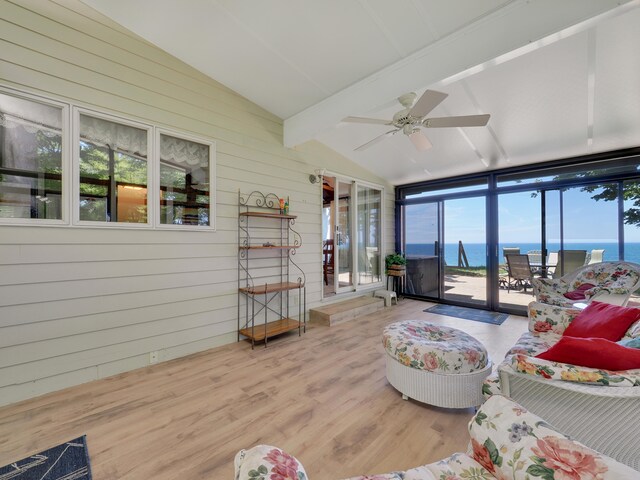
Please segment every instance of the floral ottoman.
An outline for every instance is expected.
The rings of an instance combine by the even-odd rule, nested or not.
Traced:
[[[417,320],[409,320],[390,324],[385,328],[382,341],[386,352],[386,372],[389,383],[403,394],[403,399],[412,398],[421,402],[441,407],[454,408],[466,408],[480,405],[483,401],[482,390],[483,381],[491,372],[492,367],[485,347],[475,338],[461,330]]]

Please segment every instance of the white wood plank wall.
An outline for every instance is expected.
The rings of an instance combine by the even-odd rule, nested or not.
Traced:
[[[0,226],[0,405],[148,365],[150,351],[158,351],[162,361],[236,341],[237,291],[237,191],[257,189],[291,196],[291,212],[299,215],[296,225],[305,243],[295,257],[308,277],[308,308],[318,304],[322,295],[320,186],[309,184],[308,175],[320,167],[380,184],[385,182],[313,141],[293,151],[282,146],[282,120],[144,41],[77,0],[0,0],[0,84],[30,92],[213,138],[217,143],[217,233],[57,227],[24,227]],[[393,188],[386,184],[386,252],[394,249]]]

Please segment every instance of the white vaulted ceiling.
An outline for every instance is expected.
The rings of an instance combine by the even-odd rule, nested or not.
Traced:
[[[640,55],[636,54],[640,39],[640,1],[586,0],[354,0],[82,0],[119,23],[285,120],[285,144],[292,147],[314,138],[394,184],[407,183],[640,145]],[[402,108],[395,98],[411,90],[421,94],[428,88],[450,94],[429,116],[492,114],[487,127],[471,128],[423,129],[434,148],[418,153],[409,140],[400,132],[362,152],[353,149],[390,129],[386,126],[344,123],[339,120],[350,115],[389,119]]]

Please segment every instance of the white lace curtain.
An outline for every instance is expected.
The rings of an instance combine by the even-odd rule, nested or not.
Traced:
[[[112,149],[136,154],[147,158],[147,131],[133,127],[86,115],[81,115],[80,126],[80,134],[82,139],[98,144],[109,145]],[[160,139],[160,156],[161,160],[175,164],[195,168],[207,168],[209,164],[209,147],[210,146],[167,135],[161,134]]]
[[[62,112],[60,108],[6,95],[0,93],[0,127],[3,131],[3,140],[0,153],[0,166],[32,171],[41,171],[40,156],[42,146],[36,134],[40,133],[46,137],[52,138],[61,137],[62,131]],[[31,181],[24,178],[16,178],[12,177],[14,182],[27,183]],[[49,156],[49,161],[55,163],[56,155]],[[59,167],[62,157],[58,155],[58,165]]]
[[[50,137],[62,135],[62,110],[58,107],[0,94],[0,127],[15,131],[16,127],[21,127],[29,134],[34,134],[39,131]],[[148,143],[147,130],[87,115],[80,114],[80,136],[82,140],[103,146],[107,145],[116,150],[133,154],[143,157],[148,157]],[[168,135],[160,134],[160,154],[161,160],[192,169],[207,169],[209,165],[210,146]],[[16,130],[14,141],[18,142],[18,136],[23,144],[28,139],[18,134]]]
[[[160,156],[161,160],[180,165],[188,165],[192,167],[198,166],[201,168],[207,168],[209,163],[209,146],[191,141],[162,134],[160,137]]]
[[[130,153],[147,158],[147,131],[145,130],[86,115],[80,115],[80,135],[81,139],[95,144],[104,145],[108,145],[111,149]]]
[[[0,126],[9,129],[13,129],[22,126],[27,133],[34,134],[41,130],[46,135],[51,137],[60,135],[62,128],[62,110],[58,107],[47,105],[8,95],[0,94]]]

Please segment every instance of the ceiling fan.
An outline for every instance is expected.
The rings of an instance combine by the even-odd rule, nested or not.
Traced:
[[[362,151],[381,141],[387,137],[401,131],[410,139],[418,151],[425,151],[433,146],[427,137],[422,133],[421,128],[466,127],[485,126],[490,118],[490,114],[428,118],[424,118],[446,98],[448,94],[427,89],[422,96],[416,101],[417,94],[412,92],[398,97],[398,101],[405,108],[395,114],[390,121],[379,119],[349,116],[343,119],[344,122],[386,125],[392,125],[393,129],[356,148],[355,151]]]

